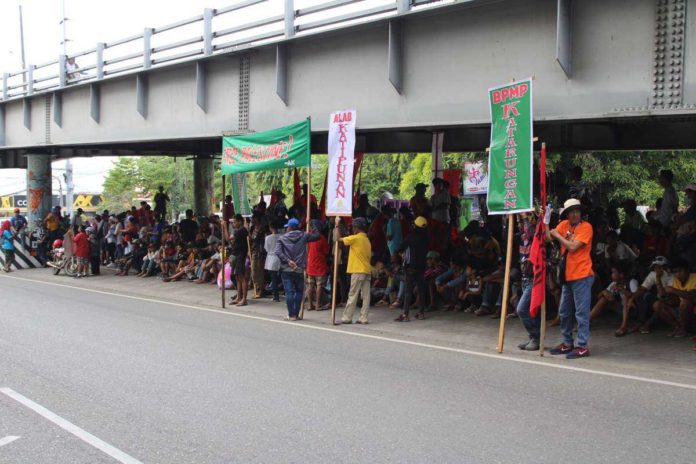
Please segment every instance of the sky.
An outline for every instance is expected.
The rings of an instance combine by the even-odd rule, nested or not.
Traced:
[[[65,0],[67,38],[68,54],[92,48],[99,42],[107,42],[139,33],[146,27],[157,27],[200,14],[204,8],[220,8],[235,3],[239,0]],[[26,61],[29,65],[55,60],[61,52],[60,9],[60,0],[0,0],[0,73],[21,70],[20,34],[18,5],[22,4]],[[115,158],[111,157],[73,158],[75,191],[101,192],[105,175]],[[23,191],[26,187],[26,171],[17,169],[2,170],[0,185],[0,195]],[[64,161],[53,162],[54,174],[62,177],[62,171],[55,170],[64,167]],[[54,191],[58,191],[58,181],[53,180]]]

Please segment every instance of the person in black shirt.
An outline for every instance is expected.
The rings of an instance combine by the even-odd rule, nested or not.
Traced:
[[[179,227],[183,243],[191,243],[196,239],[196,235],[198,231],[199,226],[193,219],[193,212],[191,209],[187,209],[185,215],[186,213],[186,218],[180,221]]]
[[[394,320],[398,322],[410,322],[409,313],[412,300],[414,287],[416,288],[421,309],[416,315],[416,319],[424,319],[425,294],[426,292],[425,271],[427,266],[428,239],[427,222],[426,218],[420,216],[414,220],[414,226],[411,232],[402,243],[397,252],[402,252],[408,250],[408,258],[405,264],[405,285],[404,302],[402,314]]]
[[[231,303],[238,306],[243,306],[247,305],[248,280],[246,274],[246,261],[248,253],[248,232],[244,225],[244,218],[239,214],[234,216],[232,223],[233,227],[233,235],[231,243],[230,257],[231,261],[232,273],[236,277],[237,285],[237,293],[236,298]]]

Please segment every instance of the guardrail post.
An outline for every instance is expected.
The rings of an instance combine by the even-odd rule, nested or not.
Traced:
[[[151,41],[153,33],[153,28],[144,28],[143,39],[144,46],[143,59],[143,66],[145,69],[150,68],[152,63],[152,59],[151,55],[152,51]]]
[[[33,72],[35,68],[35,65],[29,65],[26,71],[26,79],[27,77],[26,86],[27,84],[25,91],[27,96],[33,95],[34,91],[34,83]]]
[[[2,91],[2,96],[3,100],[7,100],[8,96],[8,82],[9,76],[8,72],[3,74]]]
[[[295,27],[294,23],[295,17],[294,0],[285,0],[285,37],[288,38],[295,36]]]
[[[104,63],[103,54],[105,47],[105,43],[99,42],[96,46],[96,78],[100,80],[104,78]]]
[[[213,52],[213,48],[212,41],[213,37],[212,28],[212,20],[214,16],[214,10],[209,8],[204,9],[203,17],[204,33],[203,31],[204,47],[204,55],[207,56],[211,55]]]
[[[411,0],[398,0],[396,1],[397,5],[397,13],[399,14],[404,13],[411,10]]]
[[[60,55],[59,58],[59,86],[64,88],[67,84],[67,74],[66,63],[67,59],[66,55]]]

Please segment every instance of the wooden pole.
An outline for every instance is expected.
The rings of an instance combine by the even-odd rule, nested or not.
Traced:
[[[250,234],[247,234],[248,256],[250,263],[250,267],[253,259],[252,255],[251,248],[251,243]],[[254,291],[255,295],[259,295],[258,294],[257,282],[253,279],[253,276],[249,276],[252,278],[254,287]],[[248,298],[248,282],[247,280],[247,300]],[[250,231],[251,229],[251,223],[249,229]]]
[[[226,187],[225,189],[226,178],[224,174],[222,177],[222,196],[223,200],[222,205],[221,236],[222,236],[220,253],[221,259],[221,274],[222,278],[221,281],[222,282],[221,289],[221,300],[222,308],[225,309],[225,280],[226,238],[227,232],[226,230],[227,226],[225,220],[225,205],[224,200],[226,196]]]
[[[336,305],[337,289],[338,285],[337,280],[338,271],[339,249],[339,242],[334,239],[333,262],[332,287],[331,319],[332,325],[336,325]],[[336,215],[335,220],[335,230],[338,230],[340,222],[340,217]]]
[[[507,240],[507,248],[505,266],[505,271],[503,292],[500,324],[497,348],[498,353],[502,353],[504,343],[505,327],[508,305],[510,281],[510,275],[512,255],[514,221],[514,214],[510,214],[509,216]]]
[[[310,228],[311,212],[311,162],[307,169],[307,187],[306,214],[306,233],[309,233]],[[305,297],[306,293],[304,290],[301,302],[300,314],[298,319],[302,320],[304,315],[305,303]],[[307,273],[305,267],[304,277],[304,281],[306,285],[307,279]],[[308,259],[308,244],[306,253]]]

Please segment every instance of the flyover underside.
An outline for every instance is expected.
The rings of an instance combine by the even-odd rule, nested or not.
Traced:
[[[280,42],[233,50],[217,55],[98,80],[90,85],[72,84],[57,91],[0,103],[0,167],[22,167],[24,154],[44,154],[56,157],[113,155],[218,155],[223,131],[265,131],[312,117],[314,153],[325,152],[329,113],[342,109],[357,109],[357,149],[368,153],[431,151],[432,132],[444,131],[444,151],[484,151],[489,142],[487,88],[517,78],[534,76],[533,95],[536,135],[555,152],[696,149],[696,53],[686,53],[696,41],[693,17],[696,0],[487,0],[455,3],[427,11],[410,13],[302,37],[287,36]]]
[[[574,153],[585,151],[696,150],[696,116],[670,117],[654,116],[603,120],[538,122],[534,126],[535,136],[546,143],[552,152]],[[192,139],[146,140],[140,141],[99,143],[36,147],[0,148],[0,167],[26,167],[24,156],[28,154],[44,154],[55,159],[82,156],[142,156],[161,155],[166,156],[219,155],[221,148],[221,137],[207,137]],[[482,152],[489,146],[490,128],[488,124],[465,126],[380,129],[357,132],[356,150],[371,153],[424,152],[431,151],[432,134],[435,130],[444,132],[443,150],[447,152]],[[312,135],[312,153],[317,154],[326,153],[327,137],[326,132],[317,132]]]

